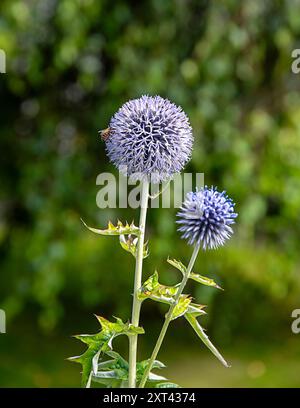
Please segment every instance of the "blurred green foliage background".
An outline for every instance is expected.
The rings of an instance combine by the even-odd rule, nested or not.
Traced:
[[[7,55],[7,73],[0,76],[1,107],[0,112],[0,139],[1,151],[0,174],[0,259],[1,265],[0,306],[7,313],[7,334],[0,336],[0,386],[80,386],[80,366],[64,361],[66,357],[80,353],[83,347],[69,337],[72,333],[97,331],[97,323],[92,314],[96,313],[108,317],[116,314],[126,321],[130,315],[134,260],[120,248],[117,238],[95,236],[82,227],[80,216],[93,226],[104,227],[109,219],[138,220],[138,212],[133,210],[100,210],[96,205],[96,175],[105,171],[117,172],[109,163],[97,131],[106,128],[113,113],[127,100],[145,94],[159,94],[182,106],[190,118],[195,138],[193,157],[186,171],[205,173],[205,182],[227,190],[236,202],[239,215],[234,237],[227,246],[217,251],[202,253],[197,262],[196,271],[213,278],[225,288],[224,292],[191,284],[189,290],[199,302],[207,304],[208,316],[202,320],[211,338],[233,365],[230,370],[224,369],[197,339],[184,321],[174,321],[160,356],[168,366],[167,376],[185,386],[300,386],[300,336],[291,333],[291,311],[300,307],[299,254],[300,224],[300,76],[291,72],[291,50],[300,47],[300,2],[296,0],[237,1],[181,0],[110,1],[104,0],[1,0],[0,45]],[[149,211],[147,234],[150,244],[150,257],[145,260],[144,277],[149,276],[157,268],[164,283],[174,284],[180,277],[166,262],[168,255],[187,262],[190,250],[176,232],[174,209],[153,209]],[[147,358],[161,324],[165,308],[150,302],[143,306],[142,323],[148,335],[139,337],[141,358]],[[126,342],[118,345],[126,351]]]

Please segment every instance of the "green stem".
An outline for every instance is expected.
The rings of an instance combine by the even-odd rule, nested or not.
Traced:
[[[190,261],[185,274],[184,275],[181,283],[177,292],[175,296],[174,301],[170,307],[168,312],[165,317],[165,321],[163,325],[155,346],[151,355],[148,366],[144,373],[141,381],[138,388],[144,388],[151,370],[154,362],[156,359],[158,354],[167,331],[169,325],[172,319],[172,315],[175,308],[178,303],[180,297],[187,282],[189,278],[190,273],[193,267],[199,251],[201,245],[197,244],[194,248]]]
[[[140,233],[137,246],[136,263],[135,269],[134,288],[133,298],[132,315],[131,323],[135,326],[139,326],[140,311],[141,307],[141,302],[138,298],[138,291],[142,284],[142,274],[143,258],[144,242],[146,219],[147,210],[149,193],[149,181],[143,181],[141,188],[141,203],[140,218],[139,223]],[[129,388],[136,388],[136,371],[137,351],[138,335],[131,335],[129,339]]]

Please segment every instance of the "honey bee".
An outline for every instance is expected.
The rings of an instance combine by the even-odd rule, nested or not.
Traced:
[[[103,130],[99,131],[101,138],[105,143],[109,137],[111,133],[111,128],[109,127]]]

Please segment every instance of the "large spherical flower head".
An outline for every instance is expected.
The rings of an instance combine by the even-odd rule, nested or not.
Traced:
[[[137,99],[130,100],[119,109],[111,119],[109,136],[106,141],[106,147],[108,156],[118,169],[137,180],[147,179],[155,183],[164,181],[181,171],[191,156],[193,140],[192,131],[188,118],[182,109],[169,101],[158,96],[143,96]]]
[[[225,241],[230,238],[233,232],[231,225],[235,223],[235,219],[237,215],[234,211],[234,202],[226,195],[225,191],[219,193],[215,187],[210,188],[204,187],[198,191],[188,193],[184,202],[180,210],[177,215],[180,219],[176,221],[180,226],[178,230],[182,233],[182,238],[187,239],[189,245],[198,244],[204,249],[214,249],[220,246],[224,245]]]

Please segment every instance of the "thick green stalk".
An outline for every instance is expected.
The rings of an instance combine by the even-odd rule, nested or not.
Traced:
[[[140,312],[141,306],[141,302],[138,298],[138,291],[142,284],[142,276],[143,256],[144,242],[146,219],[147,210],[149,194],[149,181],[144,181],[141,186],[142,190],[141,193],[141,205],[139,225],[140,231],[137,247],[136,262],[134,284],[133,302],[132,311],[132,316],[131,323],[135,326],[139,326]],[[137,351],[138,335],[131,335],[129,339],[129,388],[136,388],[136,371]]]
[[[146,370],[143,375],[142,379],[139,385],[139,388],[143,388],[146,383],[154,362],[156,359],[169,325],[172,319],[172,315],[175,308],[178,303],[180,297],[188,280],[196,259],[199,251],[200,246],[198,243],[194,248],[190,261],[185,274],[184,275],[181,283],[174,299],[174,301],[170,307],[168,312],[165,317],[165,321],[163,325],[155,346],[151,356]]]

